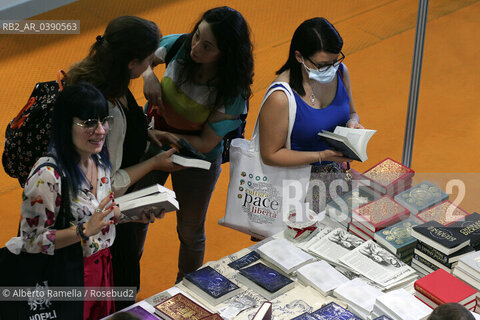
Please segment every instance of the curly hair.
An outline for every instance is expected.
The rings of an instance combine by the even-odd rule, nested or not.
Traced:
[[[193,30],[187,37],[185,43],[185,50],[186,54],[184,58],[181,62],[184,67],[180,74],[181,81],[186,82],[193,78],[200,65],[191,59],[190,55],[192,38],[202,21],[206,21],[209,25],[215,38],[221,54],[217,64],[217,76],[208,85],[216,88],[216,94],[213,109],[217,109],[222,105],[230,102],[240,94],[246,99],[250,97],[252,93],[250,86],[253,82],[253,46],[250,39],[250,31],[247,23],[241,14],[237,10],[224,6],[211,9],[205,12],[195,26]]]
[[[130,71],[127,65],[133,60],[137,60],[141,61],[153,53],[158,46],[161,35],[157,26],[154,22],[134,16],[121,16],[111,21],[108,25],[103,36],[98,36],[96,41],[91,47],[89,54],[85,59],[74,65],[70,69],[66,80],[67,84],[77,83],[81,81],[85,81],[93,84],[108,98],[118,98],[126,94],[130,80]]]

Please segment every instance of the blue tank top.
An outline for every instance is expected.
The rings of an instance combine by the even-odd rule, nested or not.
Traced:
[[[337,89],[336,94],[330,105],[322,109],[315,109],[308,105],[297,93],[293,91],[297,107],[296,116],[291,135],[291,149],[299,151],[319,151],[331,149],[324,139],[316,134],[322,130],[333,131],[335,127],[345,125],[350,116],[349,97],[339,73],[343,73],[343,65],[340,65],[337,75]],[[330,162],[322,162],[323,165]]]

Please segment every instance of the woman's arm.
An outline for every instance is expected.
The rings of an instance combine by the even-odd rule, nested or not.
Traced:
[[[260,118],[259,123],[260,153],[265,164],[285,167],[303,165],[323,161],[333,161],[340,162],[349,161],[349,159],[343,157],[340,152],[330,150],[318,151],[296,151],[285,148],[288,132],[289,103],[287,97],[282,91],[276,91],[271,94],[264,104],[259,115]]]
[[[351,128],[355,128],[364,129],[364,128],[360,123],[359,116],[356,111],[353,102],[350,77],[348,69],[345,64],[344,66],[343,64],[343,80],[347,93],[349,97],[350,115],[350,118],[347,123],[347,127]]]

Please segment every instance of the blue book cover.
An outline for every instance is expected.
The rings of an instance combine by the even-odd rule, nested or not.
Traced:
[[[332,302],[328,304],[313,312],[312,315],[317,317],[317,319],[330,320],[363,320],[351,312],[347,310],[335,303]]]
[[[417,239],[411,235],[412,228],[420,224],[413,218],[408,218],[410,219],[403,220],[393,225],[381,230],[376,232],[373,238],[379,243],[385,247],[390,251],[394,253],[398,253],[411,248],[412,252],[417,240]]]
[[[310,314],[311,313],[306,312],[296,317],[291,319],[292,320],[318,320],[318,319]]]
[[[429,208],[447,199],[448,201],[449,195],[439,188],[431,183],[427,181],[423,181],[417,185],[398,194],[394,198],[396,201],[408,209],[412,214],[416,214]]]
[[[260,259],[260,257],[258,253],[254,251],[253,251],[240,258],[228,264],[232,269],[238,270]]]
[[[293,281],[284,275],[260,262],[253,265],[239,270],[240,274],[258,285],[269,292],[273,293],[281,289],[287,285],[293,282]]]
[[[226,294],[239,288],[238,286],[228,279],[209,266],[207,266],[186,275],[185,278],[189,281],[194,284],[203,291],[215,299],[223,296]]]
[[[384,315],[383,315],[374,319],[375,320],[394,320],[389,317]]]

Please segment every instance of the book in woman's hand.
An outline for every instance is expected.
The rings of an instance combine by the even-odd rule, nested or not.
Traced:
[[[363,129],[356,129],[338,126],[337,126],[333,133],[325,130],[317,134],[324,139],[334,150],[342,152],[344,157],[363,162],[368,159],[367,152],[367,145],[370,139],[377,130]]]

